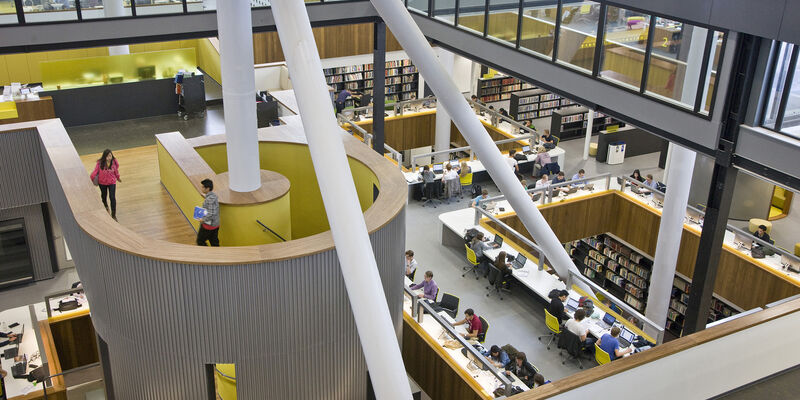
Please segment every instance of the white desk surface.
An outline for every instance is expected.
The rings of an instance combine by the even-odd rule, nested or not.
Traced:
[[[796,285],[800,285],[800,273],[798,273],[783,269],[781,262],[781,255],[777,253],[760,259],[752,258],[750,250],[744,248],[740,248],[735,242],[735,233],[730,230],[726,230],[723,244],[727,249],[744,257],[748,258],[750,262],[758,264],[770,270],[779,276],[786,277]],[[644,205],[655,211],[660,215],[662,208],[652,198],[651,194],[637,194],[632,192],[628,186],[621,191],[627,197]],[[691,221],[687,217],[683,225],[700,236],[702,229],[702,225]]]
[[[513,275],[518,281],[526,286],[548,303],[550,302],[548,295],[553,289],[566,289],[565,283],[560,280],[557,275],[548,273],[547,270],[538,270],[538,264],[528,258],[523,268],[512,270]],[[493,240],[494,234],[482,226],[474,224],[474,209],[468,208],[440,214],[439,218],[444,227],[463,237],[468,229],[474,228],[484,233],[485,239]],[[596,306],[594,312],[589,318],[589,333],[599,339],[604,333],[609,333],[610,329],[600,325],[607,312]],[[483,251],[490,260],[495,260],[500,251],[504,251],[508,254],[515,255],[520,252],[509,244],[511,238],[506,238],[500,248]],[[570,298],[578,299],[583,295],[572,288],[568,288]],[[506,201],[506,211],[513,211]],[[575,195],[585,191],[579,190]]]
[[[10,332],[18,333],[22,331],[24,324],[24,332],[19,348],[18,355],[27,355],[28,363],[33,363],[37,365],[42,365],[41,357],[34,359],[32,357],[40,351],[36,338],[35,331],[37,327],[36,323],[31,320],[28,306],[23,306],[0,312],[0,329],[4,332]],[[26,379],[14,379],[11,372],[11,367],[17,363],[10,359],[1,358],[0,364],[4,370],[8,372],[4,381],[8,399],[24,395],[34,391],[41,390],[42,384],[35,385]],[[0,348],[0,352],[14,347],[14,345],[8,345]],[[11,323],[20,323],[14,328],[7,328]],[[30,372],[32,369],[28,366],[26,373]]]
[[[51,317],[66,317],[83,312],[89,308],[88,301],[83,293],[73,295],[60,297],[50,299]],[[64,312],[53,310],[58,307],[59,300],[71,300],[76,298],[81,306],[73,310],[65,311]],[[34,305],[36,316],[38,321],[46,320],[48,318],[45,303],[41,302]]]
[[[424,313],[422,323],[418,322],[425,332],[437,342],[445,351],[463,370],[467,372],[479,383],[486,393],[486,395],[491,397],[494,390],[500,386],[501,382],[489,371],[478,370],[474,371],[467,367],[470,361],[467,357],[462,354],[461,348],[455,349],[450,349],[443,346],[445,340],[453,339],[439,323],[430,315]],[[530,389],[512,373],[509,377],[513,386],[517,386],[525,390]],[[410,316],[411,314],[411,301],[408,296],[404,296],[404,312]],[[443,311],[438,314],[451,324],[456,321]],[[464,324],[454,327],[456,332],[463,335],[467,332]],[[406,277],[406,285],[410,281]],[[470,341],[470,343],[479,343],[476,341]]]

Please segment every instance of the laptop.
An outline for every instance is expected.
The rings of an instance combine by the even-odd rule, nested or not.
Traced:
[[[433,169],[434,174],[442,174],[443,172],[443,164],[433,164]]]
[[[512,263],[512,267],[516,269],[520,269],[524,267],[526,263],[527,259],[525,256],[520,253],[518,253],[518,254]]]
[[[570,312],[575,312],[579,306],[579,301],[573,298],[568,298],[567,304],[566,307]]]
[[[530,146],[522,146],[522,153],[528,155],[532,154],[532,152],[530,148]]]
[[[458,167],[459,165],[459,160],[455,159],[450,161],[450,165],[453,167]]]
[[[503,242],[503,238],[499,235],[495,235],[493,241],[490,245],[491,247],[496,249],[497,248],[501,247]]]
[[[636,335],[631,331],[626,328],[623,328],[618,339],[620,346],[620,348],[626,348],[630,346],[631,344],[635,339]]]
[[[638,187],[640,186],[635,185],[631,185],[630,187],[632,192],[636,194],[641,194],[644,192]]]
[[[603,318],[602,320],[603,326],[604,324],[605,329],[610,329],[616,321],[616,317],[615,317],[609,313],[606,313]]]

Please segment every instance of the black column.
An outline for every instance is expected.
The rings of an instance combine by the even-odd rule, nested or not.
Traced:
[[[373,77],[373,122],[372,127],[373,141],[372,145],[374,150],[383,156],[384,153],[384,143],[385,139],[384,132],[385,87],[385,59],[386,37],[386,25],[382,20],[374,23]]]
[[[731,71],[730,84],[723,109],[723,118],[705,216],[691,286],[690,296],[685,318],[683,334],[686,335],[703,330],[706,326],[729,212],[737,174],[737,170],[732,164],[733,153],[735,149],[739,126],[744,120],[757,60],[760,39],[750,35],[740,34],[736,47],[733,67]]]
[[[106,398],[109,400],[114,400],[115,398],[113,386],[113,382],[110,364],[110,358],[107,344],[100,336],[96,334],[99,355],[106,392]]]

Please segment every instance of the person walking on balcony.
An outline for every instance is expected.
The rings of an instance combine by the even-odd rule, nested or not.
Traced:
[[[101,158],[97,160],[95,168],[90,176],[92,180],[100,189],[102,202],[108,212],[109,206],[107,198],[110,198],[110,212],[113,219],[116,220],[116,199],[115,195],[117,182],[122,182],[119,171],[119,165],[110,148],[103,151]]]

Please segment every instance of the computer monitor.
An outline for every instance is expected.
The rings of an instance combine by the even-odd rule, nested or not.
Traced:
[[[636,335],[631,331],[626,328],[623,328],[620,334],[620,337],[626,340],[631,343],[635,340]]]
[[[616,317],[609,313],[606,313],[604,317],[603,316],[603,321],[610,326],[612,326],[616,320]]]
[[[443,170],[443,164],[433,164],[433,172],[436,174],[442,174]]]
[[[488,366],[483,363],[478,357],[471,352],[465,348],[461,350],[463,351],[470,362],[468,366],[469,369],[471,364],[471,369],[476,370],[489,370]]]
[[[459,165],[459,160],[455,159],[450,161],[450,165],[453,167],[458,167]]]
[[[784,254],[781,257],[781,264],[790,271],[800,273],[800,260]]]
[[[495,235],[493,241],[497,246],[498,247],[502,245],[503,241],[503,240],[502,236],[498,235]]]
[[[522,152],[525,153],[530,152],[530,146],[522,146]]]
[[[579,306],[579,301],[576,299],[572,298],[568,298],[567,304],[567,308],[568,308],[572,310],[577,310],[577,309]]]
[[[749,250],[752,248],[752,238],[739,233],[735,234],[734,242],[738,247]]]
[[[524,266],[527,260],[527,259],[523,254],[519,253],[518,253],[514,262],[521,267]]]

